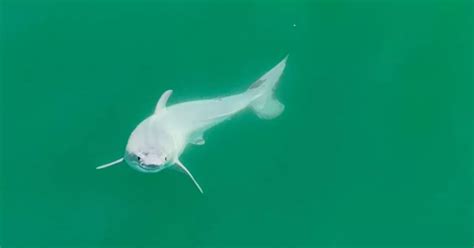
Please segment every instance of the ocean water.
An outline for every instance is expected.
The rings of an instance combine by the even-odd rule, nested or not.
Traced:
[[[473,230],[473,6],[472,1],[395,1],[349,0],[217,1],[103,0],[45,1],[3,0],[0,4],[1,159],[0,170],[0,246],[5,247],[434,247],[473,247]],[[169,103],[233,94],[243,90],[289,53],[289,60],[276,94],[287,107],[282,115],[270,121],[258,119],[251,111],[243,112],[207,132],[205,145],[188,147],[181,159],[199,181],[205,192],[202,196],[186,175],[174,170],[166,170],[156,174],[142,174],[123,164],[98,172],[95,167],[119,158],[123,153],[129,134],[139,122],[151,114],[160,95],[167,89],[175,90]]]

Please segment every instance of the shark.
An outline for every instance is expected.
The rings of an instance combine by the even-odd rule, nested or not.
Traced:
[[[168,89],[163,93],[156,104],[153,114],[142,121],[130,134],[123,157],[109,163],[96,167],[96,169],[103,169],[120,163],[124,161],[133,168],[143,173],[155,173],[170,167],[176,168],[188,175],[199,191],[203,193],[202,188],[185,165],[181,162],[180,157],[188,145],[205,145],[204,133],[211,128],[229,119],[233,116],[247,109],[251,109],[260,119],[272,119],[278,116],[283,112],[285,107],[275,96],[275,90],[286,66],[288,55],[286,57],[252,84],[244,92],[217,98],[189,101],[168,105],[167,103],[173,91]]]

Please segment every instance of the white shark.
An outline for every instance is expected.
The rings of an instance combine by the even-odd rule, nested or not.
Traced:
[[[167,106],[167,102],[173,91],[169,89],[163,93],[156,105],[154,113],[140,123],[130,135],[124,157],[110,163],[99,166],[97,169],[102,169],[120,163],[124,160],[132,167],[142,172],[151,173],[158,172],[166,168],[174,166],[185,172],[192,180],[202,194],[202,189],[189,171],[179,159],[188,144],[201,145],[205,143],[203,136],[204,132],[245,109],[250,108],[262,119],[273,119],[282,113],[285,106],[274,97],[274,91],[286,65],[287,57],[285,58],[255,82],[243,93],[213,99],[190,101]]]

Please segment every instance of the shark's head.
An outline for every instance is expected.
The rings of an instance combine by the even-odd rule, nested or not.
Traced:
[[[146,120],[134,130],[129,138],[124,156],[124,160],[133,168],[141,172],[152,173],[158,172],[166,168],[172,164],[173,156],[174,152],[173,151],[174,143],[172,137],[167,133],[157,128],[153,124],[153,120]]]
[[[158,153],[154,153],[144,152],[134,153],[126,151],[124,156],[124,160],[133,168],[141,172],[149,173],[153,173],[158,172],[162,170],[168,166],[168,159],[167,155]]]

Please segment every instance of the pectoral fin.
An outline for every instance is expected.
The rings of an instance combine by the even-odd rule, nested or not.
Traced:
[[[114,161],[100,166],[96,167],[96,169],[103,169],[114,165],[120,163],[125,159],[121,158],[119,159]]]
[[[195,135],[191,138],[190,143],[196,145],[204,145],[205,143],[205,139],[204,141],[203,134],[201,133],[197,135]]]
[[[193,143],[193,144],[198,145],[204,145],[205,144],[205,140],[201,137],[200,139],[196,139]]]
[[[194,178],[193,176],[185,166],[178,160],[177,159],[176,164],[181,170],[182,170],[191,178],[195,185],[202,194],[203,194],[203,190],[202,189],[198,183]]]
[[[157,114],[161,111],[166,108],[166,106],[167,102],[173,91],[171,90],[166,90],[161,96],[159,100],[156,105],[155,110],[155,114]]]

